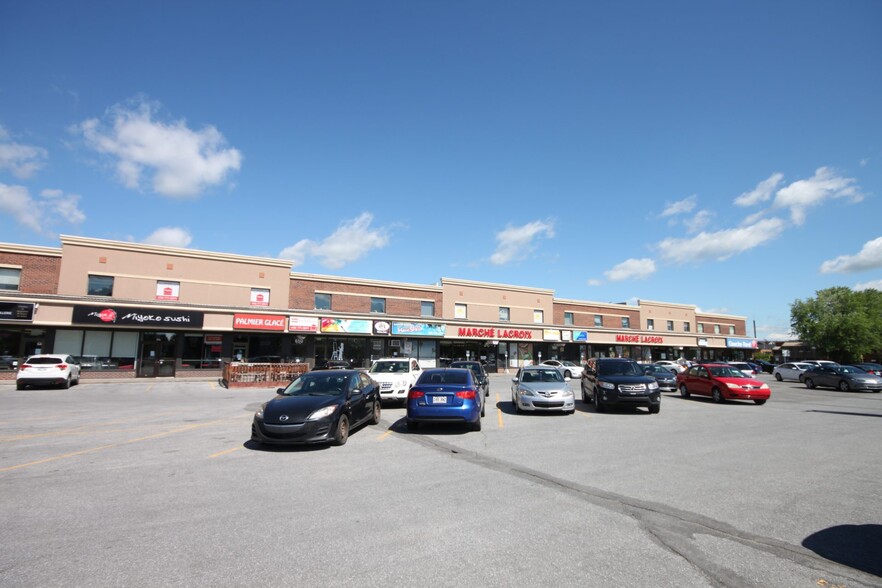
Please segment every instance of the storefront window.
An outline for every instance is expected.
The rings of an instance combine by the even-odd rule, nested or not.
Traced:
[[[221,351],[222,335],[187,334],[184,338],[184,346],[182,355],[181,367],[185,369],[202,369],[219,368],[221,364]]]
[[[83,370],[133,369],[138,345],[138,332],[121,332],[101,330],[71,330],[63,329],[56,332],[53,353],[67,353],[77,358]]]

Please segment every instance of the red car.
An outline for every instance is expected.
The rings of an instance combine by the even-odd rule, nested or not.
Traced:
[[[676,375],[677,386],[683,398],[689,398],[691,394],[710,396],[718,403],[728,400],[752,400],[758,405],[763,405],[770,396],[771,390],[767,384],[747,376],[733,366],[725,364],[698,364]]]

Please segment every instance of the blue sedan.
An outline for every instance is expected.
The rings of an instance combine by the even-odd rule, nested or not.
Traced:
[[[463,423],[469,425],[473,431],[481,431],[481,417],[485,415],[484,395],[479,393],[471,371],[467,369],[442,368],[424,370],[415,384],[408,393],[406,422],[409,430],[416,430],[421,423],[431,422],[438,423]]]

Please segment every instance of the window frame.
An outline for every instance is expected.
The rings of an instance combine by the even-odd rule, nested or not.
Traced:
[[[421,301],[420,316],[425,317],[435,317],[435,301]],[[428,314],[425,310],[429,309]]]
[[[21,280],[22,268],[14,266],[4,266],[0,266],[0,273],[4,273],[12,278],[9,282],[9,285],[15,285],[11,288],[7,288],[5,285],[6,281],[0,280],[0,291],[15,292],[21,291]]]
[[[624,316],[622,317],[621,318],[621,328],[625,329],[629,329],[631,328],[630,323],[630,317]]]
[[[114,276],[110,276],[102,274],[88,274],[87,283],[87,295],[93,296],[113,297],[113,289],[115,280]],[[93,286],[93,279],[99,280],[104,279],[109,280],[109,293],[101,293],[102,288]]]
[[[648,319],[647,320],[647,324],[646,329],[650,331],[654,331],[654,319],[650,318]]]
[[[376,297],[370,297],[370,314],[386,314],[386,298]]]
[[[326,293],[314,292],[314,310],[332,310],[332,302],[333,298],[330,293]],[[327,305],[320,304],[319,301],[320,297],[327,300]]]
[[[564,314],[564,325],[567,326],[574,326],[574,313],[572,312],[565,311]]]

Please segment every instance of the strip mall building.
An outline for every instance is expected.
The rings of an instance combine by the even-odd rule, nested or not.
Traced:
[[[91,377],[158,377],[210,374],[228,360],[314,362],[337,357],[366,368],[374,358],[389,356],[415,356],[424,367],[442,366],[447,359],[469,358],[483,360],[491,371],[503,371],[551,358],[579,362],[590,356],[621,356],[644,360],[687,358],[744,359],[758,346],[755,339],[747,337],[745,317],[700,312],[694,305],[640,300],[636,306],[555,298],[553,290],[444,278],[434,286],[291,272],[290,261],[68,236],[62,236],[60,249],[0,243],[0,355],[20,358],[36,353],[67,353],[79,357]],[[12,378],[8,370],[0,378]]]

